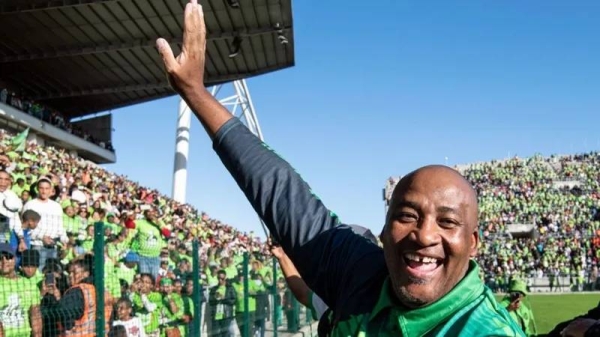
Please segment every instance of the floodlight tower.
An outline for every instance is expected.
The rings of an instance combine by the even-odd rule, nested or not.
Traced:
[[[246,81],[243,79],[209,88],[212,95],[236,117],[240,119],[259,139],[264,140]],[[191,121],[191,111],[184,100],[180,98],[176,138],[172,195],[173,199],[182,203],[186,203],[187,177],[187,165],[189,153],[189,141]]]

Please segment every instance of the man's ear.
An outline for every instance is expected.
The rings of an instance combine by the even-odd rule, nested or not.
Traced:
[[[470,257],[474,257],[476,256],[479,249],[480,240],[479,239],[479,232],[476,228],[476,231],[475,229],[470,237],[471,241],[470,244],[470,248],[471,252],[470,253]]]

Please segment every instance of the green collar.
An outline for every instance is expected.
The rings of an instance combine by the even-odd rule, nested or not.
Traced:
[[[432,330],[440,324],[450,318],[453,314],[467,305],[484,292],[484,286],[479,276],[479,268],[476,262],[471,260],[469,264],[469,269],[465,277],[447,294],[437,301],[425,307],[417,309],[408,309],[402,306],[395,304],[393,300],[395,296],[390,288],[389,282],[389,278],[385,281],[377,303],[368,320],[373,320],[378,313],[387,308],[391,308],[391,316],[395,317],[403,335],[407,336],[410,335],[420,336],[425,334]]]

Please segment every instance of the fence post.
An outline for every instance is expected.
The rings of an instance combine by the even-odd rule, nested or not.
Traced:
[[[96,222],[94,225],[94,244],[93,248],[94,256],[94,264],[93,268],[94,286],[96,290],[96,336],[106,336],[105,327],[105,319],[104,308],[106,304],[104,300],[105,289],[104,284],[104,258],[105,254],[104,226],[104,222]]]
[[[299,331],[300,317],[300,306],[298,301],[294,298],[292,301],[292,323],[290,327],[291,332],[295,332]]]
[[[199,243],[197,237],[192,241],[193,259],[192,261],[193,265],[192,277],[193,285],[193,292],[192,296],[193,300],[193,311],[194,313],[192,323],[191,336],[201,336],[201,328],[202,306],[202,301],[200,282],[200,276],[199,253]]]
[[[250,327],[249,304],[249,256],[246,251],[243,256],[243,277],[244,281],[243,285],[244,291],[243,290],[244,298],[244,330],[242,333],[243,336],[250,337]]]
[[[273,257],[272,260],[272,266],[273,264],[272,272],[273,282],[272,286],[273,302],[273,331],[273,336],[276,337],[278,336],[278,312],[279,302],[277,298],[277,261],[275,257]]]

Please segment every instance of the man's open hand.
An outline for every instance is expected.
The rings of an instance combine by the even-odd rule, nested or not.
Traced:
[[[185,6],[184,21],[183,43],[181,52],[175,59],[172,49],[166,40],[162,38],[157,39],[157,47],[163,59],[169,82],[174,89],[183,96],[204,88],[203,80],[204,74],[206,43],[206,32],[203,12],[202,7],[196,0],[192,0]]]

